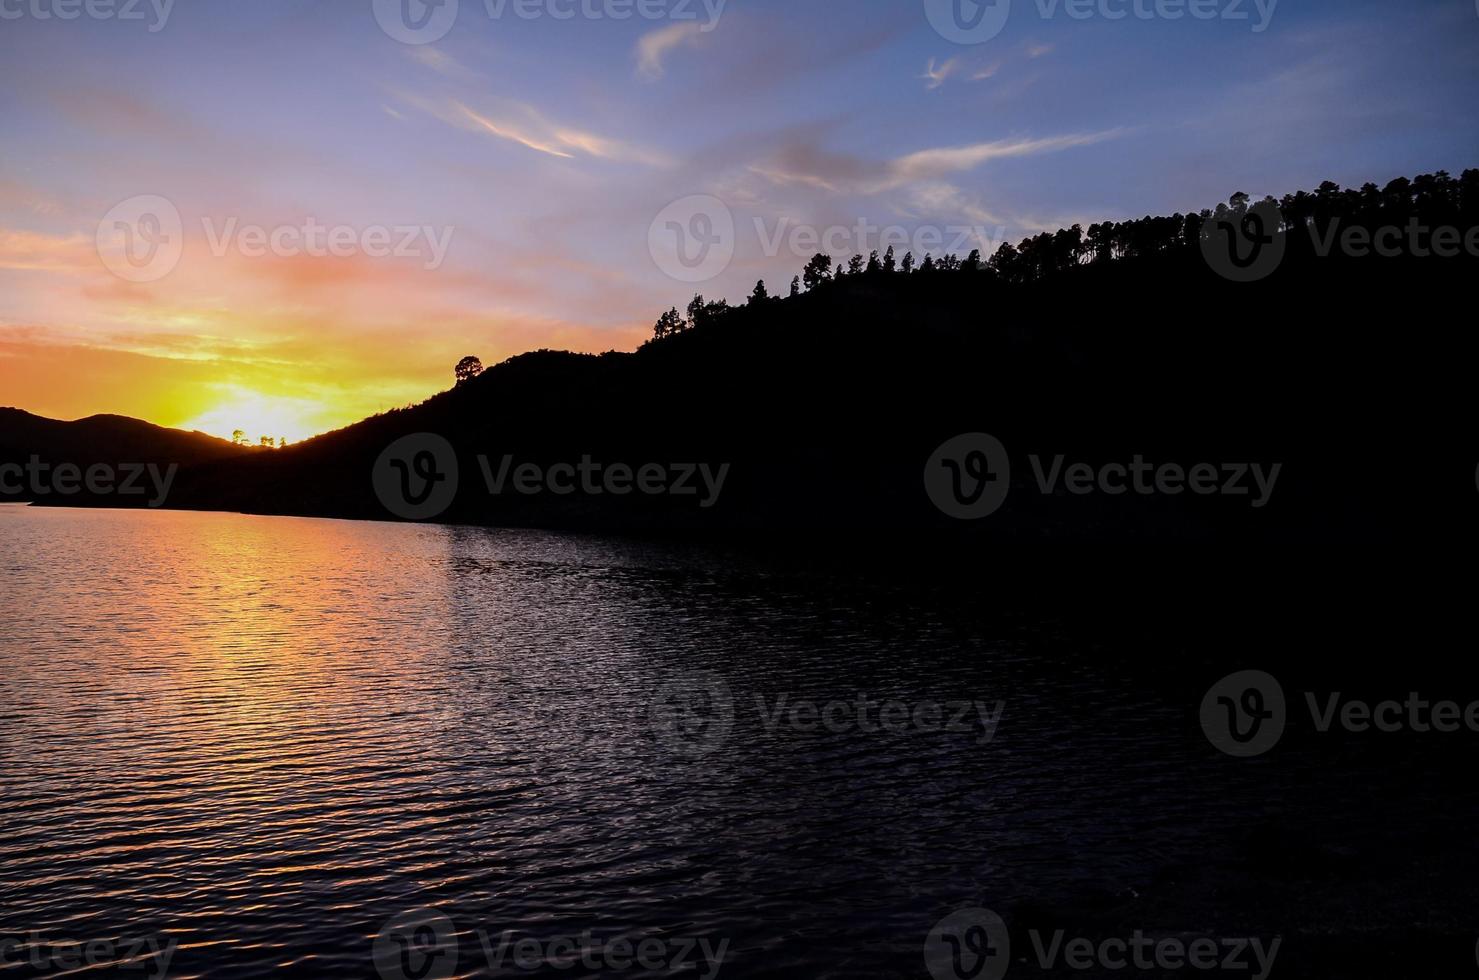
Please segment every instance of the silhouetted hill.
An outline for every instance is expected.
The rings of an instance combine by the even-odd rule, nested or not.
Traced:
[[[115,467],[134,464],[184,467],[243,455],[247,450],[201,432],[187,432],[117,415],[96,415],[74,421],[62,421],[42,417],[14,408],[0,408],[0,465],[26,467],[34,457],[51,469],[67,463],[83,471],[100,464]],[[96,503],[97,495],[80,491],[74,494],[57,494],[44,491],[52,482],[43,476],[43,492],[37,492],[27,474],[10,471],[8,479],[0,480],[0,500],[42,500],[55,503]]]
[[[582,355],[545,351],[515,357],[413,408],[388,413],[284,450],[195,463],[181,471],[168,506],[394,520],[415,510],[395,487],[418,494],[425,474],[456,492],[428,502],[433,519],[450,522],[603,529],[901,532],[1002,541],[1189,539],[1209,543],[1398,541],[1472,531],[1479,453],[1461,400],[1473,351],[1466,318],[1479,258],[1319,254],[1308,232],[1315,222],[1348,219],[1368,227],[1419,217],[1470,221],[1479,194],[1449,193],[1419,209],[1421,179],[1372,196],[1336,189],[1284,199],[1293,216],[1273,217],[1283,261],[1252,282],[1232,282],[1208,245],[1209,228],[1231,221],[1244,227],[1259,207],[1238,197],[1216,212],[1074,229],[1006,247],[988,262],[947,260],[907,274],[877,270],[815,280],[806,294],[730,307],[698,304],[683,326],[629,354]],[[966,433],[988,433],[1004,447],[1006,461],[968,452],[931,463],[933,493],[926,488],[926,465],[944,444]],[[678,481],[689,464],[704,464],[723,484],[690,478],[695,493],[615,492],[648,468],[648,490]],[[978,520],[949,516],[951,492],[967,510],[989,482],[1009,489],[998,510]],[[380,458],[398,439],[430,433],[454,447],[457,479],[425,439],[405,443],[394,461]],[[527,493],[512,482],[522,463],[555,480]],[[586,459],[615,483],[579,486]]]

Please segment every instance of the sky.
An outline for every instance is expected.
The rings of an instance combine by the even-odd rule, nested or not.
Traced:
[[[760,279],[781,293],[812,253],[993,251],[1000,241],[1073,224],[1209,208],[1238,190],[1257,195],[1479,166],[1479,9],[1474,0],[1005,0],[979,8],[970,0],[450,0],[428,7],[419,0],[0,0],[0,403],[65,420],[107,412],[229,436],[234,429],[297,440],[449,388],[455,363],[469,353],[489,365],[530,349],[634,350],[662,311],[699,293],[740,303]]]

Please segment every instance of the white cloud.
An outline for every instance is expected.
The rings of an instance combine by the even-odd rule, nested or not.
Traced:
[[[664,73],[663,59],[672,51],[686,44],[697,44],[703,34],[703,26],[696,22],[678,22],[649,33],[640,38],[636,46],[637,70],[641,76],[651,79],[660,78]]]

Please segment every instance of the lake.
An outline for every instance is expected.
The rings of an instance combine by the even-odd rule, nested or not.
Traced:
[[[1278,966],[1307,977],[1342,959],[1451,962],[1473,906],[1468,881],[1433,873],[1472,867],[1474,794],[1465,778],[1474,733],[1449,736],[1465,767],[1426,741],[1314,734],[1288,680],[1292,737],[1262,758],[1236,759],[1213,748],[1198,717],[1206,686],[1233,669],[1281,664],[1293,639],[1250,628],[1256,602],[1218,619],[1146,596],[1109,602],[1033,580],[993,590],[721,548],[535,532],[177,512],[46,509],[1,505],[0,916],[19,977],[39,958],[95,955],[142,976],[243,977],[285,972],[319,976],[932,976],[924,951],[937,922],[961,910],[988,908],[1011,922],[1013,975],[1091,975],[1041,961],[1029,928],[1089,935],[1285,937]]]

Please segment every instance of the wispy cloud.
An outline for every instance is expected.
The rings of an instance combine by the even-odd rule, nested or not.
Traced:
[[[930,58],[925,73],[922,77],[927,80],[926,89],[931,90],[939,88],[954,74],[960,69],[960,63],[958,58],[950,58],[937,66],[935,58]]]
[[[681,46],[698,44],[703,36],[703,26],[697,22],[677,22],[644,35],[636,44],[637,72],[643,77],[650,79],[660,78],[665,72],[663,61],[668,54]]]
[[[98,271],[100,267],[93,249],[93,240],[81,234],[60,236],[0,227],[0,269],[65,272]]]
[[[1029,156],[1099,143],[1119,135],[1120,129],[1092,133],[1074,134],[1038,139],[992,141],[957,147],[935,148],[912,153],[890,162],[888,169],[891,176],[899,183],[939,177],[950,173],[970,170],[991,160]]]
[[[573,158],[574,154],[566,151],[550,142],[540,139],[521,130],[513,123],[495,120],[479,113],[458,102],[457,107],[467,118],[490,134],[513,141],[534,150],[563,158]]]
[[[562,159],[591,158],[610,161],[639,163],[651,166],[665,166],[669,161],[664,155],[656,151],[550,120],[529,104],[501,100],[494,105],[473,107],[458,99],[439,100],[401,94],[400,100],[456,127],[483,133],[516,143],[532,150]]]
[[[985,80],[994,77],[1000,70],[1002,66],[1001,62],[973,65],[957,57],[953,57],[937,64],[936,58],[930,58],[924,74],[920,76],[927,81],[926,89],[931,91],[940,88],[951,78],[961,78],[972,82]]]
[[[1122,129],[1033,139],[1011,139],[921,150],[886,161],[870,161],[848,155],[831,153],[806,144],[793,144],[784,147],[769,160],[752,166],[751,171],[776,183],[805,185],[837,193],[877,194],[917,182],[940,179],[954,173],[970,171],[990,161],[1031,156],[1096,144],[1120,136]]]

